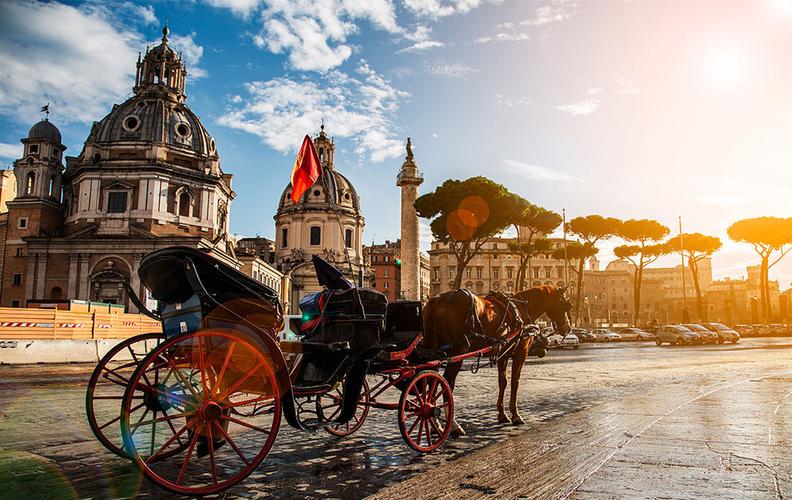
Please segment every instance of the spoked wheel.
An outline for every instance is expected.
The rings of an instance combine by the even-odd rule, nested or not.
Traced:
[[[87,419],[91,430],[103,446],[115,454],[125,458],[129,456],[124,450],[120,430],[120,411],[123,398],[131,376],[145,356],[164,340],[164,333],[149,333],[125,339],[110,350],[100,361],[89,379],[85,402]],[[144,392],[139,392],[133,395],[135,406],[143,403]]]
[[[335,436],[344,437],[350,435],[358,430],[363,424],[369,412],[370,408],[368,404],[370,400],[369,387],[368,382],[364,379],[359,401],[354,415],[347,423],[332,425],[324,428],[326,431]],[[323,394],[317,398],[317,413],[320,417],[329,420],[336,418],[342,412],[343,392],[343,384],[338,384],[338,386],[327,393]]]
[[[417,374],[402,393],[399,404],[399,428],[405,441],[415,450],[424,453],[434,451],[448,438],[453,422],[454,405],[452,390],[444,377],[433,371],[424,371]]]
[[[121,413],[121,430],[124,443],[132,458],[149,479],[165,489],[182,494],[199,495],[217,493],[241,481],[258,467],[270,451],[275,439],[281,419],[281,403],[279,390],[272,362],[256,341],[244,335],[224,330],[204,330],[179,336],[164,342],[144,359],[132,377],[124,398]],[[135,394],[144,391],[157,408],[153,410],[136,405]]]

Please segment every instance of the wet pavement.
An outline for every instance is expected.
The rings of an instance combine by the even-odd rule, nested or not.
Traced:
[[[792,491],[792,339],[746,339],[738,345],[715,346],[657,347],[649,343],[583,345],[578,351],[553,351],[544,359],[531,358],[523,372],[520,407],[526,426],[497,425],[494,403],[497,384],[494,370],[482,368],[477,374],[462,372],[455,395],[456,413],[470,435],[449,442],[436,454],[420,456],[405,445],[399,435],[395,413],[373,408],[363,429],[343,440],[322,432],[300,433],[283,424],[269,458],[244,483],[228,491],[224,497],[357,497],[372,495],[387,498],[481,497],[660,497],[664,498],[723,497],[779,498]],[[0,367],[0,498],[131,498],[173,498],[150,485],[125,461],[105,451],[93,437],[85,421],[83,397],[91,367],[83,365]]]

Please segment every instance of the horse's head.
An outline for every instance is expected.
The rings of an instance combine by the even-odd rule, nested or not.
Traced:
[[[488,295],[484,298],[486,305],[486,317],[496,330],[496,332],[502,330],[505,326],[510,331],[523,328],[523,321],[516,305],[511,296],[501,291],[490,291]]]
[[[572,304],[566,294],[567,286],[551,289],[551,297],[546,311],[545,312],[553,324],[555,331],[565,336],[571,329],[570,311],[572,310]]]

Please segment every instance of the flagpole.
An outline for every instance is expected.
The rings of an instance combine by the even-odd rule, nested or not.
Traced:
[[[678,216],[679,230],[680,253],[681,259],[681,270],[682,274],[681,278],[682,286],[682,295],[683,299],[682,318],[684,322],[686,320],[685,316],[687,311],[686,306],[686,287],[685,270],[684,247],[683,241],[682,222],[682,217]]]
[[[568,272],[568,266],[567,243],[567,228],[566,223],[565,208],[562,208],[563,237],[564,257],[564,278],[565,286],[569,287]]]

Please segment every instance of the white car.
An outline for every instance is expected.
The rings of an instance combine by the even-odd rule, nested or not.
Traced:
[[[621,335],[608,329],[594,329],[592,333],[593,333],[595,337],[597,342],[605,342],[618,341],[622,340]]]
[[[570,347],[574,349],[579,349],[579,339],[574,333],[570,333],[563,337],[558,347],[562,348],[566,348]]]

